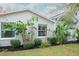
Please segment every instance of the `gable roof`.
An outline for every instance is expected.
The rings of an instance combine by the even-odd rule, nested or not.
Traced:
[[[41,14],[35,10],[31,9],[26,9],[22,10],[13,12],[3,13],[5,14],[0,14],[0,16],[4,16],[17,13],[24,12],[28,11],[41,17],[45,19],[54,23],[54,21],[50,19],[46,16],[42,14]]]
[[[50,18],[52,19],[53,18],[57,18],[62,16],[65,12],[61,12],[63,13],[60,13]]]

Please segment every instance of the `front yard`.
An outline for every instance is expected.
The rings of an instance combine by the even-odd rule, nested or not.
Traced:
[[[5,51],[0,52],[0,56],[11,56],[9,55],[16,56],[79,56],[79,44],[64,44],[64,45],[50,46],[51,47],[41,48],[31,49],[27,50],[15,51],[11,51],[3,52]]]

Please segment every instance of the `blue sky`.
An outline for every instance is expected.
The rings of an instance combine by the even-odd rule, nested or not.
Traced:
[[[2,6],[4,9],[5,10],[9,12],[14,11],[23,10],[21,9],[31,8],[36,10],[40,12],[41,13],[45,14],[46,12],[48,14],[50,10],[54,10],[55,11],[55,9],[59,8],[60,9],[61,9],[66,6],[66,4],[60,3],[3,3],[5,4],[0,4],[0,8]],[[57,13],[53,13],[55,14]],[[56,12],[57,12],[58,11],[56,11]],[[52,13],[51,12],[51,14],[52,14]]]
[[[48,7],[53,9],[53,8],[57,7],[62,8],[60,7],[64,7],[65,4],[61,4],[51,3],[38,3],[34,4],[28,3],[18,3],[16,4],[15,5],[15,10],[17,10],[25,8],[30,7],[37,10],[41,11],[49,9],[48,8]]]
[[[35,9],[39,11],[48,11],[48,9],[50,9],[61,8],[65,6],[65,4],[61,3],[7,3],[1,4],[0,2],[0,7],[3,6],[3,8],[7,9],[10,11],[10,10],[13,11],[18,10],[22,10],[22,9],[30,7],[31,8]],[[5,7],[4,8],[4,6],[5,6]],[[7,7],[8,8],[6,8],[6,7]]]

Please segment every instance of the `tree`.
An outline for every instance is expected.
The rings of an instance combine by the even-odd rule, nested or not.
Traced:
[[[64,13],[60,19],[65,20],[71,20],[72,21],[73,17],[76,21],[76,23],[72,22],[71,23],[76,24],[77,23],[79,19],[77,18],[76,17],[77,13],[79,10],[79,3],[71,3],[67,5],[68,9],[68,10],[65,14]],[[77,39],[79,39],[79,28],[77,28],[75,32]],[[72,24],[70,25],[73,26]]]
[[[30,27],[31,30],[35,29],[35,27],[33,25],[38,21],[38,17],[37,16],[33,16],[26,22],[28,23],[25,23],[21,21],[16,22],[12,23],[9,23],[5,24],[5,30],[9,30],[14,29],[14,30],[16,34],[17,35],[21,34],[22,36],[23,41],[25,38],[26,40],[26,33],[29,27]],[[30,33],[33,33],[33,32],[34,31],[30,31]],[[30,36],[35,35],[33,34]]]
[[[27,29],[29,30],[28,34],[30,35],[30,39],[34,39],[35,31],[36,30],[37,30],[35,26],[33,25],[38,21],[38,17],[37,16],[33,16],[30,18],[31,19],[27,21],[27,24],[29,28]]]
[[[57,42],[61,44],[65,42],[66,40],[67,42],[67,36],[69,35],[68,30],[70,27],[68,22],[67,21],[63,21],[65,22],[59,23],[57,24],[56,28],[55,33],[57,40]]]
[[[75,15],[79,9],[79,3],[71,3],[67,5],[67,7],[68,11],[64,13],[60,19],[65,20],[69,20],[67,19],[72,20],[72,18],[76,18],[74,19],[77,20],[78,22],[78,20],[75,16]]]
[[[22,23],[24,22],[20,21],[16,23],[16,28],[15,26],[16,30],[17,35],[18,34],[22,34],[23,39],[26,39],[26,34],[28,33],[26,33],[28,29],[30,29],[32,30],[28,32],[31,34],[31,38],[29,39],[32,39],[32,37],[34,34],[33,29],[35,29],[34,24],[38,21],[38,17],[37,16],[33,16],[26,22],[28,23]]]
[[[25,37],[25,35],[27,28],[26,24],[21,21],[19,21],[15,23],[15,27],[16,31],[15,29],[16,35],[17,35],[21,34],[24,41]]]
[[[76,36],[78,43],[79,41],[79,28],[77,28],[75,32],[75,36]]]

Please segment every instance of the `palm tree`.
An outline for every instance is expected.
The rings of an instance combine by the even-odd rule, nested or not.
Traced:
[[[57,40],[57,42],[61,44],[66,42],[67,38],[68,34],[69,36],[68,30],[70,27],[68,22],[66,21],[62,22],[64,23],[58,23],[56,27],[55,33]]]

